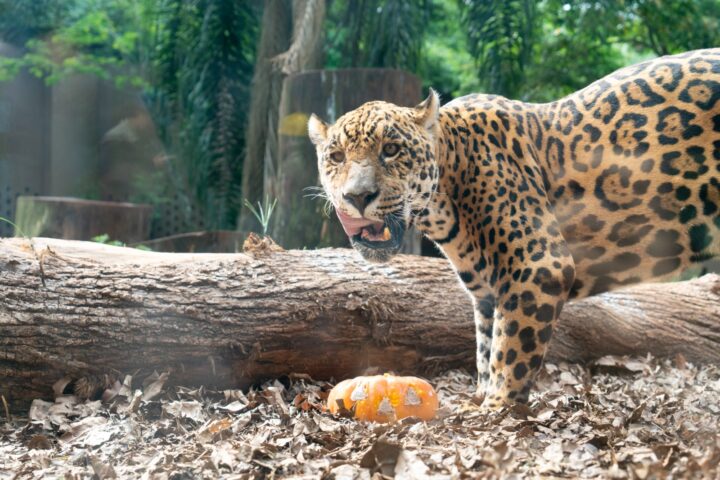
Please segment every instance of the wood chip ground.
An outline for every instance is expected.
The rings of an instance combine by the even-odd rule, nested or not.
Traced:
[[[449,371],[430,379],[438,391],[442,407],[436,420],[426,423],[410,419],[387,425],[360,423],[350,419],[331,417],[321,406],[331,385],[298,375],[265,384],[248,392],[167,387],[167,374],[138,380],[129,377],[105,392],[102,400],[81,402],[75,396],[59,396],[53,403],[36,399],[26,418],[0,419],[0,478],[121,478],[178,479],[205,478],[254,479],[266,478],[333,479],[595,478],[638,479],[671,478],[720,478],[720,369],[715,366],[695,366],[680,358],[669,360],[606,357],[588,366],[546,364],[529,407],[515,408],[487,416],[469,407],[474,381],[465,371]]]

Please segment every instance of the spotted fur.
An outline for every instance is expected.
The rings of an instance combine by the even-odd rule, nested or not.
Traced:
[[[378,220],[393,218],[415,226],[439,246],[450,261],[474,303],[477,335],[478,392],[485,395],[484,407],[492,408],[526,400],[565,301],[644,281],[676,278],[687,269],[700,269],[720,253],[720,49],[710,49],[661,58],[624,68],[561,100],[546,104],[523,103],[491,95],[468,95],[439,108],[435,93],[417,108],[404,108],[382,102],[370,102],[347,114],[329,127],[313,116],[308,129],[317,148],[321,182],[335,207],[348,214]],[[376,195],[361,213],[344,201],[347,185],[358,185],[357,173]],[[386,260],[393,252],[360,245],[361,253],[371,260]],[[394,157],[385,156],[383,146],[390,143],[400,146]]]

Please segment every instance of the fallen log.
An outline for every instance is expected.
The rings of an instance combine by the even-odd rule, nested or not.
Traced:
[[[374,367],[404,373],[426,373],[434,368],[474,367],[475,340],[470,303],[445,260],[401,255],[388,265],[368,265],[351,250],[277,251],[262,244],[246,254],[184,254],[149,252],[85,242],[39,238],[33,239],[0,239],[0,393],[17,409],[35,398],[52,397],[52,384],[59,379],[132,373],[138,378],[153,371],[168,371],[176,384],[231,388],[293,373],[306,373],[317,379],[344,378]],[[697,280],[668,284],[644,285],[568,304],[548,354],[553,360],[583,361],[609,354],[683,355],[690,361],[720,363],[720,276],[710,274]]]

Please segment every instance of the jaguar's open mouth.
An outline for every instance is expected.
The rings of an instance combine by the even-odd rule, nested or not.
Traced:
[[[358,218],[350,217],[337,209],[337,214],[346,233],[351,240],[354,246],[360,246],[373,249],[397,251],[401,247],[405,229],[402,221],[391,215],[386,216],[385,220],[381,222],[363,218]]]

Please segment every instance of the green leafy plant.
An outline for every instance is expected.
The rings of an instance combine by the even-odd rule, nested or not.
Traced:
[[[91,241],[94,242],[106,245],[122,247],[127,247],[127,244],[121,241],[117,240],[112,240],[108,234],[102,234],[91,238]],[[134,247],[130,247],[140,250],[147,251],[153,251],[150,247],[143,245],[138,245]]]
[[[145,79],[141,74],[144,43],[139,41],[152,35],[153,24],[146,20],[151,20],[149,0],[70,0],[63,2],[51,0],[0,0],[0,10],[5,12],[0,22],[0,36],[23,48],[23,54],[16,57],[0,57],[0,82],[10,79],[23,69],[51,84],[73,74],[90,74],[113,81],[119,86],[145,86]]]
[[[330,3],[327,26],[327,63],[329,67],[378,67],[403,68],[412,71],[416,71],[421,61],[425,31],[430,21],[430,0],[388,0],[372,1],[340,0]]]
[[[120,241],[116,240],[112,240],[108,234],[102,234],[91,238],[91,241],[102,244],[114,246],[124,247],[127,245]]]
[[[517,97],[526,81],[526,69],[531,60],[538,22],[536,3],[532,0],[488,0],[488,1],[463,2],[463,21],[468,32],[468,43],[471,54],[475,57],[478,65],[478,77],[485,79],[486,87],[490,92],[512,97]]]
[[[170,170],[189,206],[186,210],[204,219],[204,229],[233,229],[242,206],[242,166],[245,144],[245,126],[250,96],[259,11],[252,2],[234,2],[222,0],[162,0],[149,72],[154,83],[145,96],[160,136],[170,156]]]
[[[244,204],[251,212],[262,226],[263,235],[267,235],[268,226],[273,212],[277,204],[277,199],[274,199],[271,204],[269,197],[266,197],[263,203],[257,202],[257,209],[246,199],[244,199]]]

